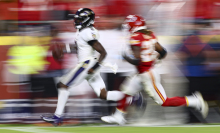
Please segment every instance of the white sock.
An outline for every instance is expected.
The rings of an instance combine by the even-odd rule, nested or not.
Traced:
[[[124,112],[122,112],[116,108],[115,113],[113,115],[117,120],[123,123],[126,122],[125,117],[126,113]]]
[[[190,96],[186,96],[186,99],[188,107],[192,107],[197,108],[199,103],[198,99],[194,96],[192,95]]]
[[[61,88],[57,91],[59,92],[58,97],[57,107],[55,113],[55,114],[57,117],[61,117],[63,113],[65,106],[69,96],[69,91],[68,90],[64,88]]]
[[[108,91],[107,94],[106,100],[109,101],[118,101],[124,98],[125,95],[123,95],[125,94],[120,91]]]

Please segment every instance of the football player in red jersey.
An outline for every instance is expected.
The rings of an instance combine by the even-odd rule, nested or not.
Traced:
[[[179,97],[175,97],[169,98],[167,97],[163,87],[160,82],[160,75],[156,71],[154,65],[156,60],[160,60],[166,57],[167,53],[166,49],[159,44],[155,36],[152,31],[147,30],[144,18],[140,16],[136,15],[130,15],[126,17],[123,27],[127,28],[131,34],[130,41],[130,47],[133,54],[134,58],[130,58],[125,52],[123,55],[124,59],[128,62],[136,66],[138,73],[127,78],[120,88],[121,92],[116,93],[116,91],[114,95],[107,94],[107,99],[111,99],[111,97],[117,97],[117,95],[121,95],[122,91],[124,94],[123,99],[119,100],[117,108],[114,114],[110,116],[105,116],[100,119],[108,123],[112,123],[125,124],[126,122],[124,115],[126,111],[127,105],[128,107],[127,98],[135,94],[140,91],[135,86],[137,80],[142,84],[145,91],[157,104],[165,107],[184,106],[193,107],[201,113],[204,118],[208,115],[208,106],[206,101],[204,101],[202,96],[199,92],[195,92],[192,96]]]

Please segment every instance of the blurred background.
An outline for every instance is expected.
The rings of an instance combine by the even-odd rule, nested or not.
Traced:
[[[57,43],[68,44],[74,44],[74,39],[75,31],[72,20],[68,20],[67,15],[71,13],[75,13],[79,8],[90,8],[96,13],[95,26],[99,31],[101,36],[100,41],[107,51],[108,55],[105,61],[119,66],[117,75],[106,68],[102,68],[101,74],[106,84],[107,90],[118,90],[120,85],[125,78],[135,71],[135,68],[122,60],[121,54],[122,48],[127,42],[128,36],[121,29],[121,25],[127,15],[133,14],[142,15],[146,20],[148,29],[152,30],[158,38],[158,40],[168,51],[168,57],[156,66],[161,75],[161,81],[164,87],[168,97],[189,95],[195,91],[200,91],[208,102],[210,109],[207,119],[203,119],[197,111],[183,107],[172,108],[174,107],[165,108],[158,106],[146,95],[144,95],[147,102],[147,107],[142,113],[135,110],[131,112],[131,121],[138,125],[145,124],[153,125],[197,123],[220,123],[220,31],[220,0],[0,0],[0,123],[28,123],[40,125],[46,125],[40,118],[41,114],[54,113],[57,101],[57,91],[56,84],[61,76],[69,69],[75,66],[77,62],[77,58],[75,54],[66,54],[62,61],[58,62],[53,59],[51,51],[52,45]],[[70,124],[93,123],[102,123],[99,117],[111,114],[114,110],[116,102],[107,102],[99,99],[87,83],[88,82],[84,82],[71,90],[71,95],[66,106],[65,113],[65,123]]]

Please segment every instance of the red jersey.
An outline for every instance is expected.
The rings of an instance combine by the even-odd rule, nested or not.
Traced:
[[[135,33],[131,35],[130,40],[130,45],[132,46],[136,46],[141,47],[140,58],[141,56],[141,63],[137,66],[136,66],[140,74],[141,73],[142,73],[149,70],[152,67],[157,56],[155,52],[155,45],[157,41],[155,36],[153,34],[149,35],[145,35],[145,34],[139,32],[135,32]]]

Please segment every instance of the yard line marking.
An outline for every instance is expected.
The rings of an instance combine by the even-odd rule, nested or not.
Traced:
[[[33,133],[69,133],[67,132],[63,132],[53,131],[42,129],[37,128],[39,127],[6,127],[8,128],[4,127],[2,128],[0,128],[1,129],[11,130],[24,132]]]

